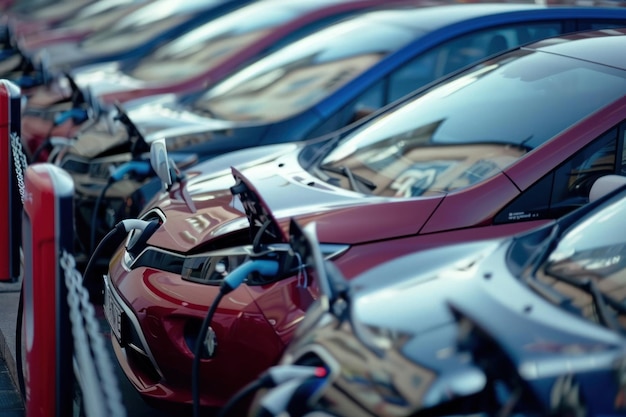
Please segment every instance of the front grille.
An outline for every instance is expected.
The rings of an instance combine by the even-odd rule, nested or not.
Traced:
[[[160,380],[160,376],[158,372],[152,364],[148,356],[143,353],[143,351],[136,350],[130,346],[126,346],[126,353],[129,363],[132,368],[140,371],[145,379],[154,384],[158,383]]]

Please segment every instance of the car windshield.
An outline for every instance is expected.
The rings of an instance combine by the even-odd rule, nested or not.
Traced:
[[[223,0],[186,1],[172,0],[160,0],[143,7],[120,20],[109,28],[101,30],[86,38],[79,44],[80,48],[88,50],[92,53],[111,53],[128,50],[139,46],[158,35],[162,32],[183,23],[200,10],[205,10],[213,4],[217,5],[225,2]]]
[[[65,20],[57,26],[60,28],[80,30],[100,30],[106,25],[110,25],[114,19],[119,18],[124,11],[133,7],[141,2],[134,0],[108,0],[105,2],[96,2],[91,4]]]
[[[594,322],[599,323],[623,332],[626,328],[626,238],[620,233],[614,231],[626,229],[626,197],[615,200],[608,205],[567,230],[537,270],[535,278],[560,296],[549,298],[561,306]]]
[[[218,65],[269,33],[274,28],[296,18],[317,5],[310,1],[292,5],[279,1],[270,0],[257,2],[227,14],[195,29],[157,49],[140,60],[133,68],[126,71],[132,77],[146,81],[181,80],[202,74],[208,69]]]
[[[372,12],[349,18],[320,30],[315,33],[282,48],[222,81],[187,104],[194,110],[201,113],[209,113],[222,119],[235,121],[268,122],[284,119],[314,105],[375,64],[388,54],[415,39],[420,32],[409,24],[416,9],[403,9]]]
[[[343,171],[340,185],[354,189],[354,178],[368,181],[373,194],[406,198],[454,191],[475,184],[498,173],[528,152],[592,113],[626,94],[626,74],[622,71],[561,56],[520,49],[477,66],[407,102],[396,110],[374,120],[340,141],[316,166],[314,173],[327,181],[333,179],[332,171]]]
[[[25,13],[29,19],[57,19],[66,16],[70,12],[78,10],[88,4],[88,2],[74,1],[51,2],[45,1],[37,4],[30,4],[27,2],[22,6],[20,1],[12,10],[13,12],[20,13]]]

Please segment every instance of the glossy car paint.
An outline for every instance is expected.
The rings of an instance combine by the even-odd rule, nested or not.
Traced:
[[[227,120],[217,116],[209,117],[194,110],[192,100],[198,97],[199,93],[181,96],[169,95],[159,96],[146,100],[131,101],[125,105],[130,117],[143,133],[148,141],[158,137],[164,137],[173,141],[177,137],[185,136],[185,125],[194,124],[188,131],[207,132],[208,138],[187,149],[200,155],[202,160],[225,151],[260,145],[298,140],[318,136],[343,126],[356,115],[347,112],[341,121],[323,130],[315,129],[333,115],[343,115],[342,108],[372,85],[415,57],[419,56],[434,46],[476,30],[516,23],[525,24],[563,19],[567,21],[564,32],[587,29],[592,22],[603,22],[610,27],[621,26],[619,18],[626,18],[626,8],[577,8],[567,9],[534,4],[473,4],[469,5],[453,5],[443,9],[425,8],[415,12],[411,22],[406,22],[414,36],[412,41],[391,50],[385,58],[372,65],[330,94],[321,98],[312,105],[284,119],[258,122],[246,119],[246,114],[241,115],[241,120]],[[90,130],[84,130],[77,137],[84,143],[76,153],[91,158],[107,151],[95,146],[93,151],[89,150]],[[217,86],[213,86],[204,94],[226,88],[226,83],[233,83],[245,69],[233,74]],[[413,83],[406,86],[406,90],[396,93],[397,99],[422,85]],[[117,145],[118,138],[117,134],[111,146]],[[580,26],[574,26],[571,19],[577,20]],[[356,41],[354,47],[364,48]],[[94,141],[100,140],[100,136],[95,135]]]
[[[626,342],[620,327],[614,328],[584,313],[582,308],[592,309],[589,292],[553,278],[546,272],[546,262],[563,263],[577,271],[565,275],[575,282],[587,275],[602,289],[600,293],[621,301],[621,296],[614,283],[621,282],[623,269],[618,253],[624,239],[618,235],[605,239],[605,243],[576,238],[577,234],[590,238],[607,233],[606,221],[616,229],[626,194],[623,188],[603,201],[579,210],[560,220],[516,237],[451,245],[407,255],[371,269],[350,281],[345,316],[338,317],[318,303],[307,312],[309,317],[299,330],[281,360],[281,365],[323,366],[329,374],[311,386],[311,401],[305,395],[290,402],[290,410],[281,416],[299,415],[318,410],[320,416],[411,415],[421,410],[427,415],[438,415],[437,410],[445,409],[448,413],[493,412],[504,404],[473,401],[500,381],[510,400],[516,383],[524,389],[517,401],[510,404],[524,415],[564,415],[566,409],[583,415],[625,415],[621,380]],[[545,294],[559,294],[572,303],[561,305]],[[545,247],[555,229],[560,233],[555,243]],[[258,394],[255,403],[262,405],[269,393]]]
[[[239,151],[210,160],[187,172],[187,179],[149,203],[145,219],[160,219],[163,225],[148,239],[147,248],[165,256],[160,262],[155,258],[148,264],[129,264],[124,247],[119,248],[109,265],[109,280],[118,300],[124,307],[134,332],[143,336],[139,349],[123,347],[114,341],[116,355],[127,375],[145,399],[189,403],[189,375],[183,375],[192,363],[193,330],[203,318],[210,303],[215,297],[217,287],[184,280],[179,273],[166,272],[176,256],[186,256],[250,243],[252,238],[244,207],[253,207],[248,199],[242,201],[229,190],[235,183],[233,176],[259,198],[266,211],[271,212],[284,236],[292,218],[304,225],[315,222],[319,240],[325,245],[346,245],[350,248],[334,257],[334,262],[346,278],[351,279],[377,265],[403,255],[452,243],[507,236],[552,222],[554,215],[544,214],[535,218],[498,222],[493,221],[499,213],[508,214],[517,197],[538,194],[534,186],[541,183],[544,176],[601,134],[626,119],[626,90],[621,97],[562,132],[491,177],[460,190],[406,198],[366,194],[329,184],[302,168],[298,157],[306,150],[305,143],[282,144]],[[252,374],[271,363],[291,338],[307,307],[320,294],[313,276],[300,276],[260,285],[241,286],[218,309],[212,325],[217,339],[216,357],[201,361],[202,405],[221,405],[225,398],[216,393],[232,395],[230,390],[251,380]],[[610,51],[619,50],[626,40],[625,32],[616,30],[556,38],[512,52],[510,56],[530,56],[550,57],[554,54],[570,54],[582,60],[572,66],[596,59],[624,77],[626,58]],[[408,97],[403,103],[383,114],[394,114],[413,101]],[[460,74],[447,81],[452,85],[464,77]],[[509,54],[485,62],[486,68]],[[372,126],[383,122],[385,117],[371,119]],[[430,92],[414,95],[419,100]],[[251,323],[259,327],[252,334]],[[251,217],[252,224],[263,224]],[[164,254],[178,254],[168,258]]]
[[[112,104],[154,95],[171,93],[182,94],[201,90],[216,83],[237,69],[260,58],[275,49],[314,31],[320,27],[359,11],[390,3],[420,3],[414,0],[396,0],[392,2],[379,0],[353,0],[309,1],[289,3],[279,0],[253,2],[204,24],[159,45],[143,55],[132,59],[108,60],[102,63],[76,67],[69,71],[77,85],[105,110],[113,111]],[[29,89],[29,99],[25,107],[23,140],[28,143],[31,153],[48,136],[74,137],[81,127],[70,120],[59,127],[54,127],[54,116],[75,106],[70,97],[72,92],[61,77],[46,85]],[[169,78],[158,74],[159,66],[171,65],[177,61],[176,53],[183,55],[181,65],[194,65],[200,69],[192,72],[190,76],[182,77],[178,74]],[[197,63],[189,62],[184,47],[208,51],[210,46],[216,48],[212,58]],[[174,55],[165,63],[155,58],[168,49]],[[201,36],[204,31],[212,36],[201,42],[189,40]],[[146,66],[154,66],[155,76],[146,75]],[[212,34],[210,30],[218,24],[221,29]],[[178,53],[171,49],[180,44]],[[144,72],[143,78],[135,74],[139,71]],[[167,73],[172,71],[172,67],[163,69]],[[266,16],[255,21],[254,16]],[[245,25],[241,21],[251,23]]]
[[[67,42],[77,42],[91,33],[99,31],[112,25],[126,15],[153,1],[154,0],[108,0],[104,2],[94,2],[87,5],[50,27],[30,33],[14,34],[13,45],[27,56],[32,56],[38,50],[54,43]]]
[[[157,0],[129,14],[107,29],[91,33],[78,42],[68,41],[51,44],[41,49],[34,49],[34,56],[27,56],[31,63],[42,72],[47,84],[66,72],[78,67],[116,60],[137,59],[167,41],[249,2],[249,0],[221,0],[180,2],[171,0]],[[59,113],[68,110],[67,91],[52,82],[52,88],[38,87],[28,89],[29,99],[23,114],[23,139],[27,152],[32,154],[44,140],[53,136],[73,137],[76,132],[76,124],[70,119],[55,126],[54,119]],[[133,44],[127,41],[130,32],[134,33]]]
[[[166,138],[169,149],[197,154],[200,160],[211,158],[228,151],[255,146],[314,138],[344,127],[360,116],[356,103],[360,103],[361,96],[377,87],[404,65],[424,57],[433,46],[446,45],[446,41],[482,29],[544,21],[550,16],[559,21],[558,16],[568,16],[584,26],[594,22],[605,26],[609,15],[612,23],[626,9],[556,8],[525,4],[467,4],[420,8],[399,11],[399,15],[408,17],[404,25],[410,33],[402,35],[412,39],[403,46],[382,46],[391,49],[385,57],[330,93],[324,92],[319,100],[286,118],[259,122],[246,119],[245,115],[235,121],[207,117],[202,109],[198,110],[171,95],[154,96],[125,103],[129,117],[149,142],[158,138]],[[76,181],[85,185],[89,190],[83,194],[81,186],[76,188],[87,213],[99,191],[95,185],[106,184],[108,171],[96,168],[110,163],[101,157],[116,154],[121,160],[139,156],[127,152],[132,145],[125,128],[109,122],[114,113],[102,116],[88,128],[82,129],[70,146],[60,146],[62,155],[55,161],[75,175]],[[143,197],[127,204],[129,196],[128,189],[137,189],[148,181],[143,177],[136,180],[130,178],[125,183],[115,184],[108,189],[105,206],[116,214],[109,224],[102,224],[99,235],[123,218],[135,216],[142,207]],[[207,91],[214,92],[231,84],[240,86],[236,79],[257,66],[268,65],[291,48],[304,49],[295,42],[235,73]],[[329,41],[316,39],[337,26],[333,25],[302,40],[321,45],[344,45],[345,50],[351,51],[356,47],[365,49],[375,41],[363,42],[363,37],[353,36],[340,38],[346,45],[333,38]],[[382,102],[374,103],[372,107],[382,106],[423,85],[415,79],[401,83],[394,93],[386,90],[380,93]],[[272,106],[263,101],[243,100],[236,106],[270,109],[285,109],[284,99],[276,92]],[[311,81],[307,76],[283,88],[296,88]],[[582,26],[573,26],[573,21],[567,20],[563,30],[569,31]],[[313,69],[318,81],[325,76]],[[386,33],[387,27],[380,25],[381,33]],[[308,96],[302,90],[300,94],[305,101]],[[281,78],[288,84],[289,77]],[[484,47],[479,54],[487,53]],[[152,197],[145,190],[146,198]],[[261,76],[252,79],[262,80]]]
[[[106,107],[117,101],[123,102],[147,96],[172,92],[182,94],[203,89],[218,82],[240,67],[257,59],[275,49],[343,17],[369,8],[396,3],[419,3],[411,0],[382,1],[378,0],[348,0],[304,1],[289,4],[278,0],[260,0],[241,8],[226,16],[230,21],[239,19],[239,34],[234,24],[230,23],[224,27],[222,36],[226,36],[235,42],[227,56],[227,61],[217,61],[217,65],[208,65],[205,71],[181,81],[180,79],[151,81],[133,77],[136,66],[145,62],[132,62],[129,66],[122,63],[99,67],[79,68],[72,73],[77,84],[82,88],[89,89],[93,97]],[[254,42],[236,42],[236,36],[253,35],[253,30],[242,28],[244,19],[253,23],[257,30],[267,31],[266,35],[254,38]],[[275,17],[266,24],[260,16],[255,23],[254,16],[282,15],[286,17]],[[225,18],[218,18],[211,22],[211,26],[221,25]]]
[[[0,53],[0,77],[16,82],[20,87],[25,99],[42,90],[40,75],[35,69],[29,58],[49,45],[57,43],[75,43],[90,34],[107,28],[124,16],[155,0],[115,0],[104,2],[94,2],[85,5],[58,22],[47,24],[43,27],[17,33],[9,27],[4,47]],[[50,106],[60,100],[60,92],[53,89],[52,97],[48,101]]]
[[[93,3],[95,0],[78,0],[76,1],[64,0],[62,1],[31,1],[17,2],[7,7],[3,12],[0,24],[6,27],[11,37],[19,37],[29,33],[33,33],[45,30],[55,25]]]
[[[71,42],[51,45],[44,50],[36,52],[35,56],[30,57],[34,64],[41,67],[48,79],[52,79],[67,70],[78,66],[119,59],[135,57],[150,50],[162,42],[184,33],[194,27],[247,3],[245,0],[232,0],[188,1],[183,3],[170,0],[160,0],[160,2],[152,3],[133,12],[126,16],[107,30],[91,34],[77,43]],[[130,36],[132,28],[140,28],[140,33],[135,32],[134,38]],[[144,21],[150,22],[150,30],[146,30]],[[126,38],[127,42],[119,42]]]

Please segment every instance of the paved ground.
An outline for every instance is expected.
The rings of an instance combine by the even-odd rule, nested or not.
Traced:
[[[19,296],[20,283],[0,283],[0,415],[4,417],[20,417],[24,416],[24,408],[21,396],[17,388],[17,371],[15,363],[15,336],[16,324]]]

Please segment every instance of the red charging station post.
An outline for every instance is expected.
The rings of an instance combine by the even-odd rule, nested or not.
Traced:
[[[20,138],[21,128],[21,95],[19,87],[7,80],[0,80],[0,168],[5,174],[0,177],[0,200],[7,204],[0,204],[0,246],[0,281],[16,281],[20,274],[20,237],[21,201],[13,161],[12,141]]]
[[[60,168],[47,163],[29,165],[25,172],[25,193],[22,223],[22,235],[24,258],[24,273],[23,280],[21,332],[22,364],[24,380],[26,417],[63,417],[72,415],[72,401],[74,389],[74,373],[72,365],[73,345],[64,271],[60,264],[63,251],[73,255],[74,218],[73,209],[74,184],[69,174]]]

